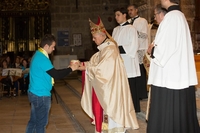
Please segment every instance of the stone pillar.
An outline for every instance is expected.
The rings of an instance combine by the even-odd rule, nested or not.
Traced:
[[[198,7],[200,6],[200,1],[199,0],[195,0],[195,12],[194,27],[194,35],[195,33],[194,37],[194,41],[196,42],[194,42],[198,49],[197,48],[197,52],[200,52],[200,11]],[[196,96],[198,99],[200,103],[200,87],[197,87]]]
[[[200,34],[200,11],[198,7],[200,6],[200,0],[195,0],[195,7],[196,5],[195,10],[195,14],[194,27],[195,33],[196,33]]]
[[[197,52],[200,52],[200,11],[198,7],[200,6],[200,0],[195,0],[195,12],[194,27],[194,42],[197,48]]]

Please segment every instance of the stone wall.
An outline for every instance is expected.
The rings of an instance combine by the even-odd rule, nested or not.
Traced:
[[[109,32],[112,32],[112,30],[116,25],[115,19],[114,18],[114,14],[113,10],[117,7],[125,7],[129,4],[128,0],[77,0],[79,4],[76,4],[76,0],[52,0],[51,9],[52,32],[57,38],[57,32],[63,30],[69,30],[70,35],[69,39],[70,45],[73,45],[73,41],[72,37],[74,33],[81,33],[82,37],[82,46],[73,47],[67,46],[57,46],[54,54],[60,54],[58,55],[67,54],[76,54],[80,60],[85,58],[85,50],[86,52],[87,50],[87,55],[91,55],[88,52],[92,54],[93,54],[93,50],[96,48],[96,44],[92,41],[92,37],[90,32],[89,21],[88,23],[89,17],[95,24],[97,21],[98,16],[100,16],[106,28]]]
[[[60,54],[58,55],[69,54],[76,54],[80,60],[81,59],[90,58],[85,55],[89,56],[93,54],[96,47],[96,44],[92,40],[89,27],[88,19],[90,18],[93,22],[97,22],[97,17],[100,16],[107,30],[111,33],[113,29],[117,24],[115,20],[113,10],[117,7],[126,7],[130,3],[135,3],[140,5],[139,10],[139,14],[150,22],[154,19],[153,16],[153,7],[161,0],[51,0],[51,21],[52,33],[57,37],[57,31],[68,30],[69,32],[69,44],[73,46],[73,41],[72,37],[74,33],[81,33],[82,37],[82,46],[73,47],[67,46],[57,46],[54,54]],[[195,14],[194,9],[194,0],[181,0],[181,7],[187,18],[189,25],[192,30],[191,31],[193,34],[193,23]],[[84,52],[87,51],[87,54]]]
[[[193,46],[195,51],[200,49],[199,46],[200,48],[199,44],[196,43],[195,36],[195,27],[194,22],[196,14],[195,13],[195,0],[180,0],[180,6],[182,11],[185,15],[188,22],[188,24],[190,28],[192,38]],[[149,21],[147,22],[151,22],[154,18],[154,14],[153,9],[154,11],[154,6],[159,3],[160,3],[160,0],[131,0],[131,2],[139,3],[143,4],[139,7],[140,13],[140,15],[144,17]],[[150,38],[154,38],[156,32],[154,31],[156,30],[153,30],[151,35],[153,36]]]

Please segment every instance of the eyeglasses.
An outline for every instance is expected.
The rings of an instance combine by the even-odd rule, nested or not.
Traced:
[[[154,17],[156,17],[156,15],[162,13],[160,12],[156,13],[155,12]]]

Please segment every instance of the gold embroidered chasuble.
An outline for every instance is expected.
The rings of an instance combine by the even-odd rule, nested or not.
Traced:
[[[105,113],[113,120],[117,123],[122,125],[125,127],[130,127],[134,129],[138,129],[139,127],[136,116],[131,96],[128,80],[125,69],[124,64],[121,57],[119,53],[118,47],[111,41],[108,38],[104,43],[99,46],[98,45],[99,52],[95,53],[88,62],[85,62],[86,70],[85,84],[83,93],[81,101],[81,105],[83,109],[87,114],[90,117],[94,119],[94,117],[92,111],[92,87],[94,87],[95,92],[102,107]]]

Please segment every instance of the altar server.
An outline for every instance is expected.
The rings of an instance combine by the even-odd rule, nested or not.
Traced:
[[[197,83],[196,69],[195,66],[193,49],[189,27],[187,21],[178,4],[180,2],[177,0],[161,0],[161,4],[168,12],[165,16],[163,20],[160,24],[155,38],[155,42],[152,46],[151,53],[151,58],[152,56],[150,67],[148,84],[152,85],[151,86],[151,96],[149,116],[148,120],[147,129],[147,133],[200,133],[196,109],[195,86]]]

